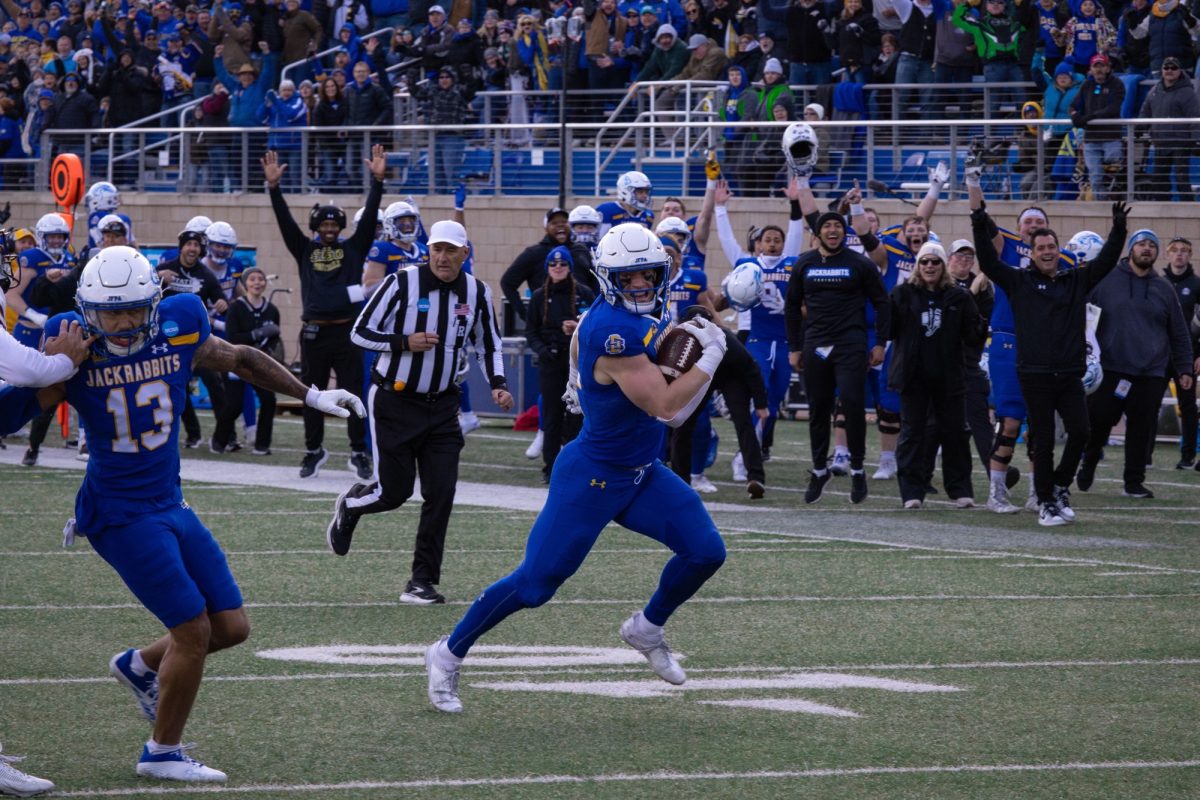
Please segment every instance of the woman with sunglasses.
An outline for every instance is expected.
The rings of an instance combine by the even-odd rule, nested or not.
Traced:
[[[924,457],[927,447],[927,422],[931,415],[936,419],[936,432],[942,446],[943,479],[946,493],[959,509],[974,507],[969,439],[965,423],[965,375],[963,345],[976,346],[984,342],[988,322],[982,317],[970,292],[958,286],[949,272],[945,251],[939,243],[927,242],[918,251],[916,266],[906,281],[895,288],[890,296],[892,355],[887,384],[900,395],[901,427],[897,451],[899,489],[905,509],[921,509],[928,485]]]

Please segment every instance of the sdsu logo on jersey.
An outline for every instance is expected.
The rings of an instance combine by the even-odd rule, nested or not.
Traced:
[[[605,343],[605,350],[608,355],[618,355],[625,351],[625,341],[619,334],[611,334],[607,339]]]

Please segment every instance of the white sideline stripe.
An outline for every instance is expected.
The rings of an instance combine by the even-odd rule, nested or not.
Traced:
[[[1127,576],[1160,576],[1177,574],[1172,571],[1163,570],[1165,571],[1129,571],[1099,572],[1093,575],[1106,577]]]
[[[1127,600],[1190,599],[1200,597],[1200,592],[1186,593],[1059,595],[959,595],[933,594],[928,595],[830,596],[697,597],[693,597],[688,602],[694,604],[790,603],[923,602],[1053,601],[1057,602]],[[361,608],[402,608],[408,605],[397,601],[331,602],[296,601],[292,602],[253,602],[244,604],[249,609]],[[60,604],[0,605],[0,611],[90,611],[144,609],[140,603],[112,603],[70,605]],[[562,605],[613,605],[636,606],[645,600],[633,599],[555,599],[550,603]],[[446,606],[470,606],[473,600],[446,601]]]
[[[882,672],[960,670],[1119,667],[1179,667],[1200,666],[1200,658],[1190,659],[1073,660],[1017,662],[983,662],[908,664],[821,665],[807,667],[785,666],[748,666],[713,668],[689,667],[689,675],[802,672],[859,671]],[[424,670],[390,670],[383,671],[341,672],[256,675],[205,676],[205,682],[282,682],[323,680],[425,678]],[[540,667],[533,669],[472,669],[469,661],[463,674],[472,679],[483,676],[524,676],[533,672],[538,675],[601,674],[619,674],[644,675],[645,667],[569,668]],[[52,678],[0,678],[0,686],[103,684],[112,684],[112,677],[88,677]]]
[[[1180,769],[1200,766],[1200,759],[1187,760],[1086,762],[1039,764],[995,764],[941,765],[906,767],[878,766],[851,768],[823,768],[803,770],[779,770],[682,773],[665,771],[638,773],[595,774],[586,776],[558,775],[393,781],[361,781],[321,784],[255,784],[241,786],[197,785],[174,787],[161,786],[63,792],[55,792],[56,797],[129,796],[192,794],[243,794],[277,792],[317,792],[431,788],[609,783],[673,782],[859,777],[868,776],[985,773],[1050,772],[1140,769]]]
[[[741,527],[732,529],[741,533],[766,534],[781,536],[794,536],[801,539],[834,542],[851,542],[863,545],[872,545],[913,550],[979,556],[1005,557],[1078,564],[1085,564],[1101,567],[1114,567],[1151,570],[1158,569],[1171,569],[1177,572],[1192,574],[1200,574],[1200,569],[1193,569],[1178,567],[1158,567],[1158,565],[1044,555],[1009,551],[985,551],[928,545],[904,544],[882,540],[851,538],[808,533],[800,534]]]
[[[847,552],[872,554],[892,552],[882,548],[808,548],[791,546],[787,547],[726,547],[727,552],[744,553],[787,553],[801,555],[812,553],[838,553]],[[225,550],[226,556],[307,556],[314,555],[322,557],[334,555],[327,548],[317,549],[240,550]],[[94,551],[87,547],[79,548],[38,551],[0,551],[0,558],[18,557],[67,556],[94,555]],[[664,554],[662,547],[632,548],[597,548],[589,551],[589,555],[598,554]],[[446,548],[443,552],[453,554],[510,553],[524,553],[524,547],[507,548]],[[363,549],[354,549],[355,555],[398,555],[411,558],[411,551],[396,549]],[[778,540],[740,540],[741,544],[789,544]]]
[[[787,713],[800,713],[849,718],[860,718],[859,714],[849,710],[805,700],[790,698],[765,698],[761,699],[705,700],[696,701],[698,704],[737,708],[746,708]]]
[[[1006,557],[999,555],[948,555],[944,556],[932,555],[913,555],[908,558],[915,560],[962,560],[993,559],[1001,559]]]

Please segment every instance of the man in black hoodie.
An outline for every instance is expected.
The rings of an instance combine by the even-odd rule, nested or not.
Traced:
[[[1172,285],[1181,306],[1184,320],[1190,327],[1193,323],[1196,307],[1200,297],[1200,276],[1196,275],[1190,262],[1192,247],[1190,240],[1178,235],[1167,246],[1167,269],[1163,275]],[[1179,378],[1175,376],[1176,394],[1181,423],[1181,460],[1176,464],[1176,469],[1189,469],[1195,466],[1198,419],[1196,397],[1195,375],[1200,369],[1197,368],[1198,344],[1193,335],[1192,347],[1193,367],[1191,371],[1192,385],[1185,390],[1180,384]]]
[[[813,469],[804,502],[816,503],[832,474],[827,468],[829,439],[835,394],[844,412],[852,478],[851,503],[861,503],[868,495],[863,463],[865,448],[865,382],[868,366],[881,365],[890,331],[890,305],[879,271],[868,257],[845,247],[846,229],[844,217],[829,211],[818,218],[816,227],[817,247],[802,254],[793,265],[784,301],[790,364],[797,371],[805,371],[805,386],[808,397]],[[868,355],[865,305],[869,302],[875,307],[876,343]]]
[[[527,311],[526,302],[520,295],[521,284],[527,284],[531,293],[542,287],[547,275],[544,263],[550,251],[559,246],[568,246],[574,259],[572,273],[576,280],[594,293],[599,290],[595,278],[588,267],[592,262],[587,246],[571,241],[569,215],[563,208],[553,208],[544,217],[545,234],[541,240],[523,250],[506,270],[499,281],[505,299],[522,320],[526,319]]]
[[[1192,340],[1172,284],[1153,270],[1160,250],[1157,236],[1146,228],[1131,234],[1127,257],[1120,260],[1115,271],[1095,287],[1088,300],[1103,310],[1097,331],[1103,380],[1087,401],[1092,426],[1076,481],[1083,492],[1090,488],[1099,456],[1112,428],[1124,413],[1127,419],[1125,440],[1124,495],[1140,499],[1153,499],[1153,493],[1144,486],[1147,449],[1157,426],[1158,413],[1168,373],[1175,376],[1181,388],[1192,389]]]
[[[1002,263],[991,241],[997,230],[983,203],[970,214],[979,267],[985,275],[1007,294],[1013,310],[1017,355],[1017,375],[1026,405],[1039,511],[1039,525],[1057,526],[1069,523],[1076,516],[1069,506],[1069,490],[1089,433],[1087,408],[1082,382],[1086,364],[1085,330],[1087,294],[1115,268],[1126,236],[1127,206],[1121,200],[1112,205],[1113,227],[1099,256],[1083,267],[1061,270],[1058,236],[1049,228],[1040,228],[1030,233],[1030,268],[1016,270]],[[1061,416],[1068,437],[1058,467],[1054,467],[1055,412]]]
[[[301,357],[302,381],[318,388],[326,387],[332,371],[337,374],[338,386],[359,396],[363,388],[363,360],[361,351],[351,342],[351,332],[365,296],[362,286],[363,267],[375,233],[374,225],[360,225],[349,239],[340,236],[346,227],[346,213],[336,206],[314,206],[309,219],[310,234],[305,234],[296,223],[278,184],[288,165],[279,163],[277,154],[271,150],[261,159],[272,206],[284,243],[298,264],[301,285],[302,313]],[[322,414],[306,406],[304,420],[306,453],[301,463],[300,478],[316,477],[329,455],[323,447],[324,425]],[[374,472],[366,448],[366,430],[363,420],[351,414],[346,424],[352,452],[347,466],[366,481]],[[367,166],[373,178],[362,215],[372,221],[378,214],[386,171],[386,155],[382,145],[373,145]]]

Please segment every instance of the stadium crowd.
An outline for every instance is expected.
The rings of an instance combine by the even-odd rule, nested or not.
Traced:
[[[991,92],[987,115],[1064,120],[1062,127],[1031,128],[1016,137],[1015,182],[1028,197],[1035,182],[1034,142],[1043,135],[1051,160],[1077,150],[1092,187],[1101,187],[1105,166],[1119,163],[1124,129],[1099,122],[1119,118],[1200,116],[1195,87],[1197,0],[928,0],[795,0],[789,3],[752,0],[539,0],[462,0],[442,6],[422,0],[257,0],[190,3],[186,0],[29,0],[3,0],[0,33],[0,157],[38,158],[44,130],[124,126],[197,99],[186,124],[270,128],[268,145],[286,157],[300,151],[299,136],[287,128],[386,124],[392,120],[391,94],[404,91],[421,102],[421,120],[448,128],[470,122],[537,122],[556,118],[556,98],[528,93],[567,90],[570,120],[601,119],[624,91],[650,81],[712,80],[722,85],[707,101],[724,121],[758,121],[969,116],[960,92],[939,92],[938,84],[1001,84]],[[1144,154],[1147,139],[1156,148],[1146,191],[1170,198],[1172,174],[1179,197],[1194,198],[1185,170],[1198,138],[1193,124],[1149,127],[1132,146]],[[778,133],[742,128],[725,129],[724,156],[728,173],[756,185]],[[360,157],[344,131],[332,132],[309,168],[315,186],[331,186],[343,177],[355,178]],[[225,191],[234,139],[200,136],[188,159],[205,169],[208,189]],[[463,142],[446,140],[447,175],[438,177],[439,192],[451,192]],[[1077,165],[1044,164],[1045,182],[1067,182]],[[817,102],[800,106],[790,86],[821,87]],[[878,94],[862,92],[861,86],[894,83],[923,87]],[[83,136],[57,140],[56,149],[82,152]],[[131,159],[118,167],[118,186],[132,181]],[[168,113],[142,126],[177,125],[179,119]],[[532,134],[517,131],[509,143],[524,147]],[[122,151],[133,147],[133,137],[116,144]]]

